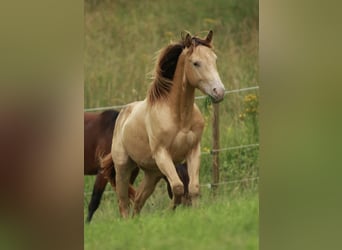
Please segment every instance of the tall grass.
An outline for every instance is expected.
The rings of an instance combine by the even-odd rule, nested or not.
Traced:
[[[221,77],[227,88],[235,89],[242,87],[255,85],[257,81],[258,16],[258,6],[257,1],[178,1],[136,1],[101,1],[95,6],[90,1],[86,2],[85,25],[85,49],[85,107],[113,104],[123,104],[144,98],[150,82],[149,74],[154,68],[153,60],[157,51],[168,44],[171,40],[176,41],[180,39],[180,31],[188,30],[195,34],[203,35],[210,29],[214,29],[214,43],[219,59],[218,65]]]

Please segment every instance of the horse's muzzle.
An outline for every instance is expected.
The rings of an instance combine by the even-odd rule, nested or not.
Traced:
[[[213,88],[212,90],[212,94],[210,96],[213,103],[218,103],[222,101],[224,97],[225,91],[225,89],[220,87],[221,88]]]

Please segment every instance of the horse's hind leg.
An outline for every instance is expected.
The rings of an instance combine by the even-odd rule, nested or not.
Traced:
[[[116,176],[116,189],[118,197],[119,208],[121,216],[125,218],[129,217],[129,203],[130,205],[129,198],[129,181],[131,174],[132,169],[136,166],[135,165],[128,157],[129,156],[123,156],[125,157],[120,157],[114,158],[112,159],[116,160],[115,164]]]
[[[139,173],[139,167],[135,167],[132,171],[130,178],[130,184],[133,184]]]
[[[134,204],[134,211],[133,216],[139,214],[148,197],[152,194],[156,186],[156,185],[161,178],[162,176],[160,172],[158,171],[148,171],[144,172],[144,177],[140,185],[139,186],[136,196]]]
[[[135,180],[139,173],[139,168],[137,167],[135,167],[132,172],[130,178],[129,182],[130,182],[128,193],[129,193],[129,198],[132,200],[130,201],[134,201],[136,193],[136,192],[133,186],[132,186]]]
[[[91,200],[89,204],[88,209],[87,223],[89,223],[91,220],[100,203],[102,195],[106,186],[107,182],[107,181],[101,173],[98,173],[96,177],[96,180],[93,189]]]

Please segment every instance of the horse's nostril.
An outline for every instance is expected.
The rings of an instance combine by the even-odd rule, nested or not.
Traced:
[[[216,88],[213,88],[213,91],[216,95],[217,93],[217,92]]]

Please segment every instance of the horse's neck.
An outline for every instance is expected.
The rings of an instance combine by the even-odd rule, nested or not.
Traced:
[[[184,127],[191,124],[189,122],[192,118],[193,109],[195,93],[195,88],[188,84],[187,80],[184,75],[184,59],[185,55],[181,54],[178,60],[177,67],[174,76],[172,89],[170,95],[170,101],[171,108],[175,115],[176,119],[178,119],[182,127]]]

